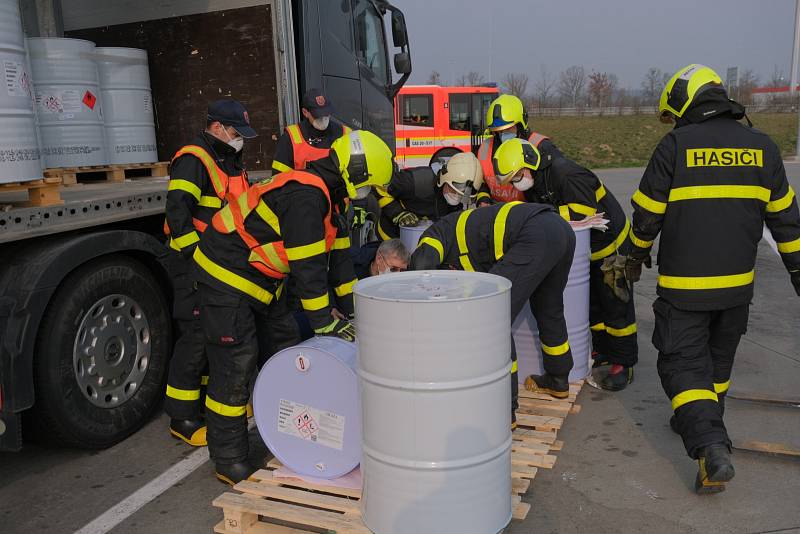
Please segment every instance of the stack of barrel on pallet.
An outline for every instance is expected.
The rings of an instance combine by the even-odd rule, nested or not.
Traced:
[[[0,88],[0,114],[3,124],[0,134],[0,184],[20,183],[23,189],[33,183],[74,183],[75,174],[88,169],[119,174],[120,168],[144,166],[157,162],[156,138],[146,50],[126,48],[100,48],[86,40],[59,38],[24,38],[17,0],[0,0],[0,66],[5,87]],[[154,175],[163,174],[160,168]]]

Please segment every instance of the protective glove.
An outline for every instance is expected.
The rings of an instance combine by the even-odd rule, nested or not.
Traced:
[[[346,341],[353,342],[356,340],[356,334],[354,325],[350,321],[337,319],[335,319],[325,327],[314,330],[317,335],[338,337]]]
[[[631,284],[639,281],[641,277],[642,267],[642,263],[648,268],[652,267],[651,259],[649,255],[644,258],[636,258],[628,256],[625,261],[625,278]]]
[[[610,287],[616,297],[622,302],[627,303],[630,301],[630,291],[628,283],[626,279],[626,271],[627,257],[615,254],[605,258],[600,268],[603,273],[603,282]]]
[[[792,284],[793,285],[797,295],[800,296],[800,270],[796,270],[794,271],[790,271],[790,275]]]
[[[399,226],[404,226],[411,227],[416,226],[419,222],[418,216],[411,212],[407,211],[402,211],[396,216],[392,220],[393,223]]]

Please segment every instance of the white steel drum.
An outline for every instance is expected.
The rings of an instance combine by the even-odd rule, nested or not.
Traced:
[[[321,478],[335,478],[348,473],[359,464],[361,456],[361,413],[356,366],[356,345],[334,337],[317,337],[281,351],[272,356],[262,368],[256,381],[253,397],[254,414],[259,432],[272,453],[287,467],[300,474]]]
[[[409,253],[413,253],[422,235],[433,223],[429,220],[420,220],[416,226],[400,226],[400,240],[405,246]]]
[[[569,376],[570,382],[586,378],[591,371],[591,340],[589,314],[590,228],[576,230],[576,247],[567,285],[564,292],[565,317],[567,324],[569,342],[574,362],[574,366]],[[512,330],[518,361],[518,381],[523,384],[528,375],[543,373],[541,346],[538,334],[538,328],[529,305],[527,304],[513,322]]]
[[[104,165],[108,163],[103,124],[102,104],[97,69],[94,59],[95,44],[84,40],[60,38],[31,38],[27,40],[30,53],[37,114],[42,143],[45,167],[66,167]]]
[[[361,386],[364,430],[362,468],[364,480],[362,509],[365,525],[377,534],[457,533],[462,534],[484,534],[500,532],[511,519],[510,287],[508,279],[485,273],[450,271],[415,271],[371,277],[355,285],[356,327],[359,336],[358,369]]]
[[[143,49],[111,47],[104,47],[95,49],[103,104],[105,132],[110,164],[152,163],[158,161],[152,99],[149,76],[147,52]]]
[[[18,4],[18,0],[0,0],[0,81],[3,85],[0,89],[0,183],[4,183],[37,180],[42,178],[42,160],[37,136],[33,100],[33,86],[26,56],[25,44]]]

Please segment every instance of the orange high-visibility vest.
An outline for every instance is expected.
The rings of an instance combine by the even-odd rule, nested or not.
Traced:
[[[307,166],[308,162],[324,158],[329,154],[330,148],[321,148],[310,145],[304,137],[299,124],[292,124],[286,128],[292,142],[293,148],[293,168],[296,170],[304,170]],[[347,126],[343,126],[343,135],[352,131]]]
[[[484,174],[484,180],[490,190],[493,199],[500,202],[525,201],[524,193],[515,189],[512,184],[498,184],[494,171],[492,160],[493,136],[482,143],[477,156],[481,164]],[[527,140],[537,148],[545,140],[550,138],[534,131]]]

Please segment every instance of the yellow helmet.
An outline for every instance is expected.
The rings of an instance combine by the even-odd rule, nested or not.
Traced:
[[[492,162],[497,181],[501,184],[507,184],[522,168],[527,168],[533,171],[538,170],[541,162],[541,156],[538,150],[530,142],[517,138],[504,141],[498,148],[493,157]]]
[[[693,64],[679,70],[667,83],[661,95],[659,103],[659,115],[668,121],[670,116],[682,117],[694,99],[702,92],[713,87],[722,87],[722,81],[719,75],[709,67],[698,64]]]
[[[365,188],[372,186],[383,187],[387,186],[392,176],[394,169],[393,154],[384,141],[371,132],[364,130],[354,130],[335,140],[331,146],[331,156],[337,166],[346,186],[348,194],[353,199],[357,198],[356,189]]]
[[[506,129],[515,124],[520,124],[523,129],[527,129],[527,113],[521,100],[516,96],[508,94],[503,94],[491,102],[486,114],[486,126],[491,132]]]
[[[483,171],[480,163],[476,156],[471,152],[461,152],[452,156],[442,167],[439,173],[438,185],[441,187],[446,183],[463,194],[467,185],[471,185],[471,196],[475,196],[483,183],[484,179]]]

